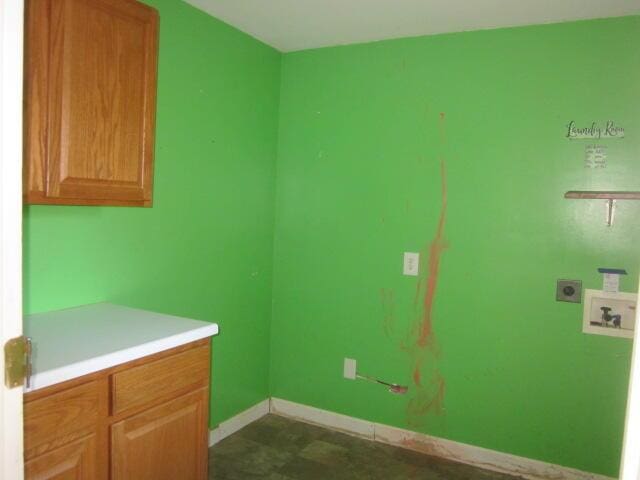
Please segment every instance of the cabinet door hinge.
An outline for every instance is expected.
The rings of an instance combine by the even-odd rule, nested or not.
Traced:
[[[31,357],[32,345],[30,337],[21,336],[7,341],[4,346],[5,372],[5,384],[8,388],[12,388],[24,385],[26,381],[26,386],[30,387],[31,368]]]

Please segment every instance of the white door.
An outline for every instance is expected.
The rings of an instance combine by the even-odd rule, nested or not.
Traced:
[[[640,480],[640,293],[638,294],[639,300],[636,306],[636,323],[631,367],[629,391],[627,405],[627,413],[620,476],[621,480]]]
[[[23,480],[23,437],[22,388],[6,389],[4,381],[4,345],[7,340],[22,335],[22,277],[21,273],[22,257],[21,239],[22,193],[22,112],[23,54],[23,16],[24,0],[0,0],[0,348],[0,438],[0,479],[13,480]]]

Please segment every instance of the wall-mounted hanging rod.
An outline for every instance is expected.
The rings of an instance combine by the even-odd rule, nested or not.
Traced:
[[[640,200],[640,192],[634,191],[569,191],[565,193],[564,198],[571,199],[602,199],[606,200],[607,211],[606,220],[607,226],[612,226],[613,224],[615,205],[616,200]]]
[[[361,374],[357,373],[355,378],[357,378],[375,383],[383,385],[387,387],[389,392],[396,394],[405,395],[408,391],[408,387],[396,384],[383,381],[376,378]]]
[[[608,199],[617,200],[640,200],[640,192],[626,191],[569,191],[565,193],[564,198],[573,199],[601,199],[610,200]]]

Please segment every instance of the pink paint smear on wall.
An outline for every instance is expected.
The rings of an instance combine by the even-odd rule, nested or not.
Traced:
[[[425,278],[420,278],[416,287],[416,298],[414,303],[418,305],[418,299],[422,297],[421,314],[413,327],[408,340],[402,347],[409,353],[412,360],[412,378],[414,386],[411,390],[412,394],[406,409],[408,426],[418,427],[423,426],[429,413],[441,414],[443,410],[443,403],[446,387],[446,382],[439,369],[437,363],[440,352],[433,329],[433,309],[439,278],[441,258],[443,253],[448,247],[444,237],[444,233],[447,215],[447,181],[445,160],[441,157],[440,162],[441,190],[441,201],[439,217],[435,234],[427,248],[423,249],[423,254],[428,253]],[[440,140],[442,144],[446,143],[445,122],[445,113],[440,113]],[[421,296],[424,285],[424,292]]]

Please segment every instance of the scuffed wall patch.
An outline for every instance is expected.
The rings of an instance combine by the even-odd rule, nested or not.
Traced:
[[[383,329],[386,335],[389,337],[393,334],[395,327],[395,293],[393,289],[380,288],[380,296],[383,313]]]

